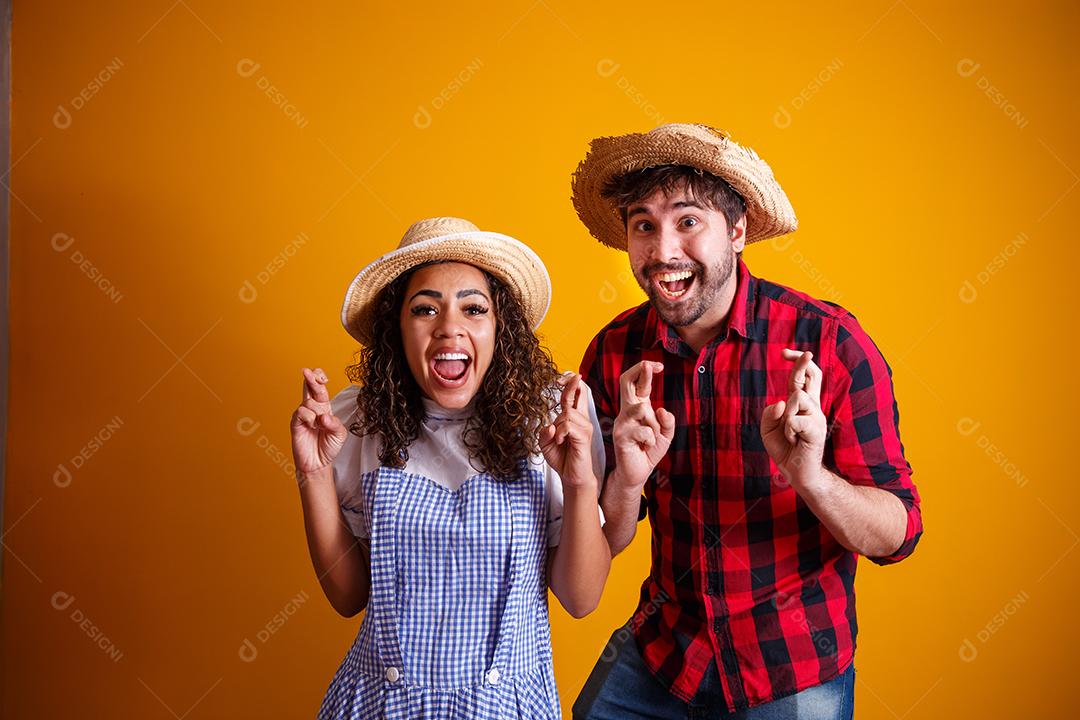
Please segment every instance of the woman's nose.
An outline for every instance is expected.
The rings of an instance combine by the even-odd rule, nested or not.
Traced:
[[[436,335],[440,337],[456,337],[463,334],[463,327],[460,316],[456,312],[450,311],[442,314],[436,326]]]

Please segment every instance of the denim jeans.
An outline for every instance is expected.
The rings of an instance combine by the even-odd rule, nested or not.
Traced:
[[[837,677],[825,683],[773,701],[732,714],[727,711],[722,695],[719,676],[715,662],[711,662],[693,702],[687,703],[671,694],[651,673],[641,658],[629,627],[622,627],[614,633],[573,706],[573,719],[578,720],[665,720],[701,718],[722,718],[733,720],[851,720],[853,713],[855,670],[853,663]]]

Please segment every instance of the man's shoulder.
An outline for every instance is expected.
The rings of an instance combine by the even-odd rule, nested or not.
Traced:
[[[765,298],[767,303],[775,303],[795,315],[818,317],[843,322],[849,319],[854,320],[854,315],[847,309],[836,302],[819,298],[802,291],[765,278],[757,278],[757,293],[760,298]]]
[[[854,314],[848,309],[833,301],[821,299],[799,290],[765,279],[757,278],[759,298],[765,298],[767,303],[777,303],[773,308],[763,309],[759,306],[759,316],[775,315],[776,307],[782,308],[781,314],[788,314],[798,323],[810,320],[809,326],[821,327],[825,324],[832,324],[836,331],[832,335],[837,354],[854,358],[863,356],[872,348],[877,353],[876,345]]]

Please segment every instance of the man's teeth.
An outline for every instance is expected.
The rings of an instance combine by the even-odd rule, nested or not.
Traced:
[[[469,355],[462,353],[440,353],[434,356],[434,360],[460,360],[465,361],[469,359]]]
[[[689,271],[684,271],[680,272],[659,273],[656,277],[663,282],[673,282],[689,278],[691,277],[693,273]]]

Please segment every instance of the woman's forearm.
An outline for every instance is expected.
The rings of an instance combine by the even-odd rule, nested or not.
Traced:
[[[370,565],[368,548],[349,529],[341,513],[331,466],[300,478],[299,486],[309,553],[321,586],[332,607],[345,618],[354,616],[366,607],[370,589]]]
[[[563,514],[560,543],[553,551],[550,563],[550,587],[568,613],[577,618],[583,617],[597,608],[610,568],[611,552],[600,524],[595,478],[593,483],[582,486],[564,487]]]

